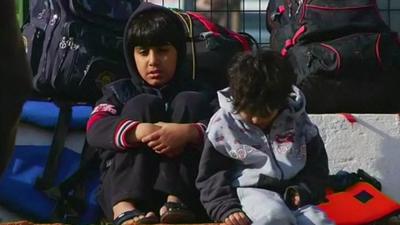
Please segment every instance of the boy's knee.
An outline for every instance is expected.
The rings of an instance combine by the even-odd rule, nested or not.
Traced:
[[[148,115],[145,117],[152,117],[152,114],[156,113],[157,115],[161,112],[165,112],[165,105],[160,97],[154,95],[146,94],[142,94],[138,95],[126,102],[121,113],[122,116],[133,117],[143,117],[143,115]],[[139,118],[132,118],[135,119],[141,119]]]
[[[194,109],[198,109],[200,110],[207,106],[207,100],[205,95],[199,92],[191,91],[180,92],[175,98],[174,101],[174,107],[181,107]]]
[[[161,105],[164,105],[162,99],[159,97],[155,95],[147,94],[140,94],[138,95],[126,102],[124,108],[129,107],[137,107],[135,108],[142,106],[147,108],[148,107],[157,107]]]

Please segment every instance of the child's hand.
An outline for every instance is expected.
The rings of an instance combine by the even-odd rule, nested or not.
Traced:
[[[160,154],[164,154],[170,157],[173,157],[181,154],[187,144],[191,142],[193,138],[194,132],[198,132],[189,124],[167,123],[161,122],[154,124],[162,128],[142,138],[141,141],[146,144],[156,152]]]
[[[151,123],[139,123],[135,129],[127,136],[128,142],[132,144],[139,142],[141,142],[141,139],[146,136],[160,129],[161,129],[161,127]]]
[[[300,206],[301,201],[299,193],[295,193],[295,194],[292,198],[292,203],[295,207],[299,208],[297,207],[301,207]]]
[[[139,123],[137,127],[136,128],[135,133],[136,139],[140,141],[143,137],[147,136],[155,132],[160,129],[161,129],[161,127],[151,123]]]
[[[310,197],[306,190],[301,186],[297,185],[293,185],[286,188],[284,195],[284,200],[288,207],[293,210],[303,206],[307,204],[310,204]]]
[[[250,225],[251,223],[250,219],[242,212],[235,212],[227,217],[224,222],[225,225]]]

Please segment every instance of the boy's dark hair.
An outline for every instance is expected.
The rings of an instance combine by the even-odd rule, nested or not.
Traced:
[[[228,72],[230,90],[233,98],[233,107],[236,112],[244,111],[255,116],[263,116],[268,115],[273,110],[282,108],[287,103],[287,99],[292,90],[292,85],[296,82],[296,77],[289,62],[279,54],[268,50],[259,52],[255,55],[248,53],[241,54],[235,57]]]
[[[160,46],[170,44],[176,48],[178,56],[177,66],[181,63],[185,57],[186,53],[186,38],[185,31],[181,22],[177,16],[171,11],[165,8],[166,9],[150,10],[144,11],[134,17],[129,25],[127,33],[128,48],[133,50],[135,46],[149,47]]]

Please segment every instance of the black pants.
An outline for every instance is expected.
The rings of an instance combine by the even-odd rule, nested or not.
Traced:
[[[201,151],[201,146],[187,146],[184,151],[179,157],[173,158],[169,158],[155,153],[145,145],[141,145],[125,152],[118,153],[109,161],[109,165],[102,176],[102,183],[99,193],[99,202],[108,219],[112,220],[112,206],[121,201],[131,201],[140,209],[145,211],[150,210],[157,212],[169,194],[176,195],[189,207],[204,220],[204,210],[199,201],[199,195],[195,185]],[[153,123],[161,121],[165,122],[184,123],[197,122],[209,118],[211,111],[205,96],[197,92],[182,92],[175,97],[169,106],[165,104],[162,99],[154,95],[144,94],[139,95],[133,98],[126,103],[121,113],[122,117],[136,121]]]

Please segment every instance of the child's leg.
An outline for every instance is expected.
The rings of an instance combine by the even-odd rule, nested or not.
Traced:
[[[253,225],[297,225],[296,220],[291,211],[286,205],[279,195],[279,194],[268,190],[256,188],[237,188],[237,194],[242,206],[242,209],[251,220]]]
[[[116,154],[113,158],[106,162],[107,168],[104,169],[102,180],[102,184],[98,196],[99,202],[109,220],[113,220],[122,213],[137,208],[144,210],[144,206],[147,206],[153,197],[153,184],[158,172],[159,156],[154,153],[145,147],[130,150]]]
[[[198,190],[195,185],[195,183],[198,173],[198,167],[201,155],[201,149],[196,148],[192,149],[188,149],[183,153],[179,159],[180,161],[180,167],[179,174],[181,179],[184,186],[183,196],[183,200],[196,214],[200,222],[205,222],[209,221],[208,216],[203,206],[200,201],[200,194]]]
[[[176,196],[181,197],[188,195],[192,195],[192,193],[186,195],[185,193],[188,188],[196,190],[195,185],[195,179],[197,175],[197,172],[200,155],[200,151],[196,150],[186,149],[181,156],[173,159],[167,158],[163,159],[160,165],[160,171],[164,171],[160,175],[158,182],[158,187],[163,190]],[[205,95],[199,92],[189,91],[185,92],[181,92],[174,98],[169,107],[168,114],[170,114],[170,122],[177,123],[191,123],[206,119],[210,114],[210,108]]]
[[[154,95],[146,94],[140,94],[131,99],[125,104],[121,113],[121,118],[125,119],[129,119],[142,122],[157,123],[155,122],[165,121],[168,119],[166,115],[165,105],[163,101],[160,97]]]
[[[154,196],[153,191],[153,186],[158,173],[160,157],[148,148],[143,146],[117,153],[107,161],[103,163],[105,166],[102,178],[102,183],[99,194],[99,201],[108,219],[112,220],[125,212],[129,211],[138,207],[142,209],[144,204],[147,205]],[[129,119],[142,122],[157,122],[163,120],[166,116],[164,104],[160,98],[152,95],[142,94],[133,98],[126,103],[121,113],[121,119]]]
[[[198,173],[198,167],[201,154],[201,146],[187,146],[187,147],[181,156],[177,160],[179,167],[177,178],[179,178],[183,188],[182,191],[182,200],[197,214],[199,219],[204,220],[208,220],[208,217],[199,199],[199,193],[194,183]],[[202,93],[194,91],[186,91],[178,94],[172,102],[169,111],[171,115],[171,122],[182,123],[194,123],[209,119],[212,113],[209,97]]]
[[[168,193],[173,196],[178,197],[176,198],[173,197],[167,200],[173,202],[182,202],[186,204],[189,208],[196,212],[196,214],[200,214],[204,211],[204,215],[206,215],[205,212],[199,200],[199,192],[195,186],[195,182],[198,172],[198,166],[201,153],[200,149],[187,149],[179,156],[173,159],[169,158],[163,158],[160,164],[160,172],[155,186],[156,190],[159,190],[165,193]],[[203,218],[203,215],[199,216]]]
[[[162,157],[160,164],[160,171],[155,185],[155,189],[168,194],[167,198],[165,200],[165,204],[160,209],[161,223],[193,223],[195,219],[193,204],[192,198],[198,198],[194,201],[199,201],[199,197],[196,192],[195,183],[195,173],[184,170],[181,166],[182,162],[181,163],[182,157],[187,154],[183,154],[175,158]],[[196,164],[191,164],[191,168],[198,164],[198,160]]]
[[[180,123],[195,123],[209,118],[211,114],[211,108],[207,98],[205,95],[199,92],[191,91],[185,91],[187,92],[182,92],[177,95],[172,102],[170,106],[168,111],[171,116],[171,122]]]
[[[294,215],[295,215],[297,222],[298,225],[335,225],[332,221],[327,218],[326,214],[317,207],[313,205],[307,205],[302,207],[295,211]]]
[[[160,165],[160,170],[159,179],[157,179],[157,190],[161,190],[170,195],[166,201],[169,202],[182,202],[190,209],[196,213],[200,219],[205,220],[206,214],[199,200],[199,194],[195,186],[195,181],[198,171],[198,167],[201,151],[198,149],[188,149],[194,146],[188,146],[180,156],[172,159],[168,158],[164,158]],[[209,118],[211,111],[207,99],[204,95],[198,92],[191,92],[181,92],[176,96],[169,107],[170,122],[177,123],[193,123]],[[163,207],[160,211],[160,215],[164,213],[167,207]],[[186,221],[190,223],[194,221]]]

